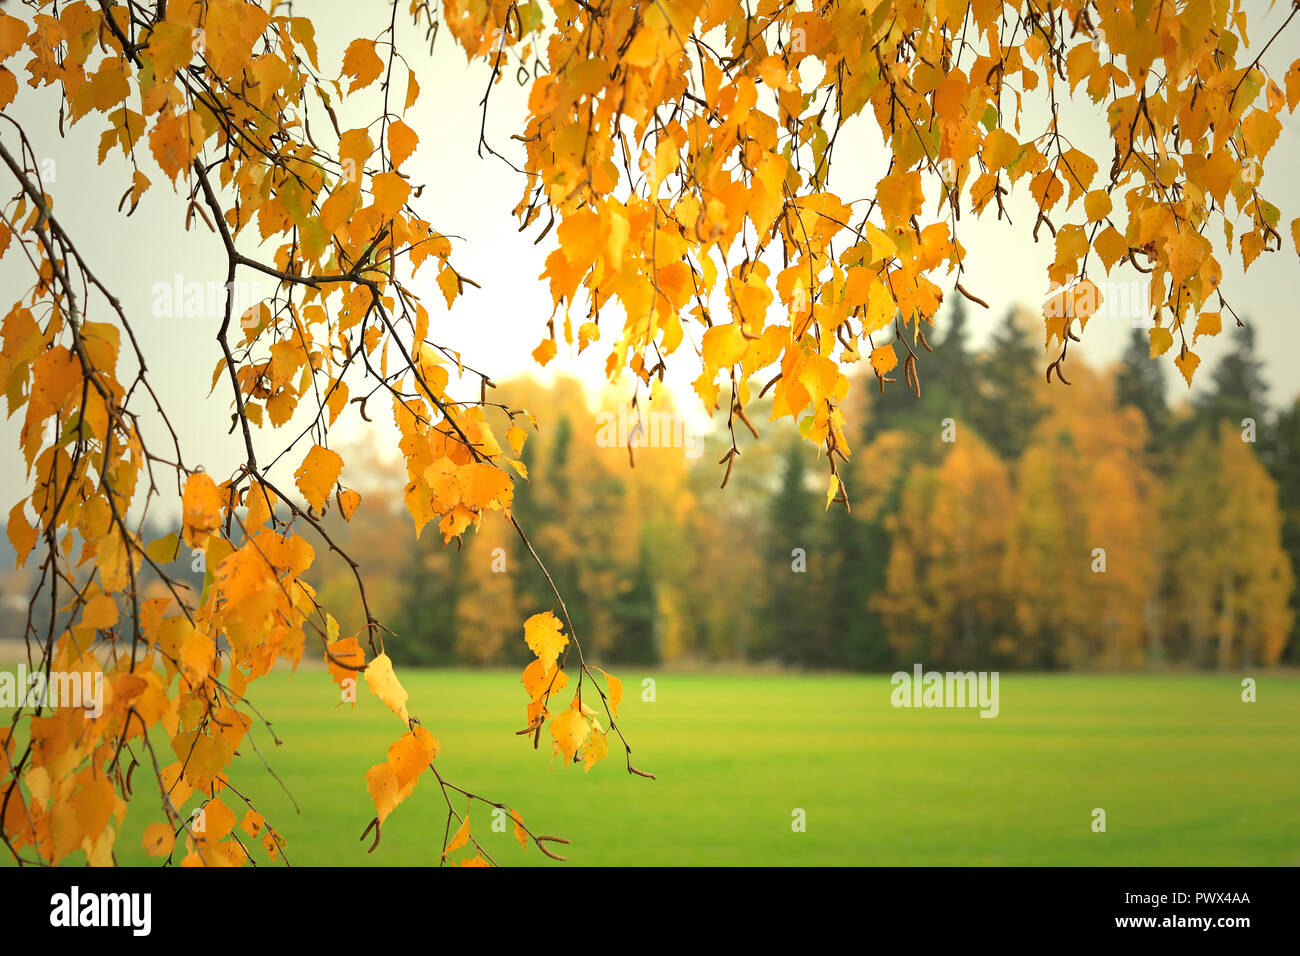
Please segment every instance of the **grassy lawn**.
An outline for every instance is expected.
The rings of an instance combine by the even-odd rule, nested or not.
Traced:
[[[524,696],[514,673],[413,670],[399,670],[417,713],[441,741],[440,769],[448,779],[485,796],[511,802],[531,828],[569,838],[568,859],[584,865],[1069,864],[1096,865],[1300,865],[1300,678],[1261,676],[1256,704],[1241,703],[1239,680],[1229,676],[1001,676],[1001,716],[981,720],[975,710],[893,709],[887,676],[722,676],[655,673],[657,702],[641,701],[639,672],[621,669],[627,692],[621,724],[633,745],[636,765],[657,773],[655,782],[628,776],[619,751],[590,771],[551,764],[545,737],[540,752],[512,732],[523,724]],[[337,690],[323,671],[273,675],[258,682],[254,699],[285,743],[277,749],[259,724],[252,733],[301,808],[300,815],[246,744],[231,779],[286,836],[293,865],[436,865],[447,811],[430,773],[387,821],[379,848],[371,855],[358,839],[373,813],[363,776],[402,731],[397,719],[364,690],[355,709],[334,706]],[[136,797],[118,848],[123,863],[150,863],[140,847],[141,831],[156,818],[142,767],[135,774]],[[489,811],[476,804],[473,829],[501,864],[554,864],[492,829]],[[1099,807],[1107,813],[1107,833],[1091,832],[1092,810]],[[806,832],[791,831],[794,808],[806,811]]]

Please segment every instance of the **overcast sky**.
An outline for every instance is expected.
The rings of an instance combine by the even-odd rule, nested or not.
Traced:
[[[57,100],[46,91],[33,91],[24,83],[8,113],[21,121],[44,158],[54,161],[46,185],[55,198],[55,211],[93,267],[121,299],[149,358],[152,380],[180,427],[187,460],[223,477],[238,464],[241,447],[230,431],[230,398],[224,380],[209,398],[208,385],[220,353],[214,337],[220,313],[180,320],[151,314],[158,282],[224,282],[224,259],[218,239],[200,224],[184,232],[184,204],[155,167],[142,167],[155,183],[132,218],[124,221],[115,209],[131,175],[120,155],[100,167],[94,162],[103,118],[94,113],[59,139],[56,122]],[[423,95],[406,119],[422,139],[406,170],[429,185],[416,206],[443,233],[458,236],[453,261],[483,289],[470,289],[448,314],[429,270],[416,283],[433,315],[431,338],[462,350],[466,361],[502,380],[537,368],[529,354],[544,336],[551,305],[548,287],[538,279],[555,232],[534,247],[535,231],[519,234],[511,211],[520,197],[521,179],[500,160],[476,156],[480,100],[489,74],[481,65],[470,66],[444,33],[431,57],[410,30],[403,51],[419,76]],[[980,346],[1013,305],[1041,302],[1047,265],[1055,256],[1050,236],[1036,245],[1030,237],[1033,208],[1022,199],[1010,205],[1015,225],[966,216],[958,234],[968,253],[965,287],[991,305],[989,312],[970,307],[974,344]],[[1293,357],[1300,352],[1300,331],[1295,320],[1300,287],[1296,256],[1286,227],[1287,248],[1257,259],[1246,279],[1239,254],[1221,255],[1225,296],[1255,326],[1274,405],[1291,400],[1300,389]],[[316,18],[322,71],[337,69],[347,40],[359,35],[377,36],[388,23],[389,5],[375,0],[299,0],[295,12]],[[836,153],[835,191],[848,199],[868,195],[884,171],[887,157],[868,119],[842,134]],[[1295,120],[1283,113],[1283,131],[1269,159],[1262,192],[1281,209],[1284,228],[1300,213],[1300,141]],[[508,136],[523,125],[525,94],[508,78],[494,91],[488,132],[495,147],[518,161],[523,154]],[[1071,105],[1061,114],[1077,145],[1099,158],[1103,176],[1111,154],[1100,109],[1085,102]],[[1132,322],[1121,317],[1094,320],[1077,354],[1098,365],[1119,357]],[[606,339],[575,359],[563,346],[542,377],[571,372],[598,389],[614,328],[605,323]],[[0,294],[6,308],[31,284],[26,265],[12,250],[0,264]],[[1289,4],[1252,3],[1252,46],[1261,47],[1288,12]],[[684,345],[671,378],[679,406],[695,409],[698,404],[689,386],[699,367]],[[1203,361],[1196,387],[1205,387],[1215,361],[1232,346],[1233,327],[1225,315],[1223,335],[1195,346]],[[1294,24],[1263,61],[1279,81],[1300,46],[1300,27]],[[20,456],[13,455],[0,474],[5,509],[26,491]],[[263,461],[277,453],[285,442],[266,431],[257,436]],[[348,412],[332,436],[345,440],[364,424]],[[0,426],[0,441],[14,449],[21,415]],[[1187,391],[1170,362],[1163,362],[1171,397]],[[1041,131],[1041,115],[1022,126],[1022,140]],[[358,106],[377,111],[378,84]],[[1111,281],[1138,281],[1139,273],[1116,269]],[[288,479],[306,448],[277,477]],[[0,130],[12,151],[12,133]]]

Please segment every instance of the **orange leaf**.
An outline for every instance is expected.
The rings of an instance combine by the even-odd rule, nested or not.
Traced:
[[[296,485],[317,513],[323,513],[326,502],[337,481],[343,465],[343,459],[335,452],[315,444],[295,474]]]
[[[223,501],[217,486],[210,476],[204,473],[196,473],[189,476],[186,482],[182,498],[183,532],[186,542],[192,546],[201,546],[209,534],[220,527]]]
[[[429,765],[431,759],[424,743],[409,730],[388,749],[388,761],[400,788],[404,788],[416,779]]]
[[[539,365],[545,366],[556,354],[557,349],[555,341],[551,339],[544,340],[533,350],[532,355]]]
[[[146,828],[141,842],[150,857],[166,857],[171,853],[174,846],[175,836],[171,827],[164,823],[156,822],[151,824]]]
[[[897,358],[892,343],[873,349],[870,356],[870,363],[878,377],[883,377],[897,366]]]
[[[610,707],[611,712],[614,717],[618,717],[618,710],[623,694],[623,689],[621,680],[606,672],[605,675],[607,682]]]
[[[352,41],[345,51],[341,74],[353,78],[349,88],[349,94],[367,86],[379,77],[384,68],[384,63],[375,51],[375,41],[360,38]]]
[[[1180,354],[1175,358],[1175,364],[1185,379],[1189,388],[1191,386],[1194,374],[1200,363],[1199,357],[1193,352],[1184,348]]]
[[[390,157],[394,167],[399,167],[415,150],[419,140],[417,134],[408,126],[400,120],[395,120],[388,129],[388,140]]]
[[[568,681],[568,674],[563,670],[556,670],[553,665],[548,668],[542,660],[538,659],[531,662],[523,671],[522,682],[531,700],[535,701],[539,700],[548,692],[557,693],[565,687]]]
[[[386,217],[395,216],[402,208],[410,194],[410,185],[397,172],[386,172],[374,176],[372,180],[372,190],[375,208]]]
[[[443,859],[450,853],[466,845],[470,838],[470,826],[469,813],[467,811],[461,822],[459,827],[451,839],[442,853]]]
[[[396,776],[388,762],[373,765],[366,773],[367,789],[376,808],[377,815],[381,824],[400,802],[399,787]]]
[[[1205,335],[1211,337],[1216,336],[1222,331],[1221,313],[1215,312],[1203,312],[1198,317],[1193,337],[1193,344],[1200,336]]]
[[[326,659],[329,671],[334,681],[342,688],[344,681],[350,679],[355,681],[360,672],[360,668],[364,665],[364,654],[355,637],[349,637],[334,642],[329,645],[329,655]],[[339,666],[335,661],[345,664],[352,665],[358,669],[354,670],[347,667]]]
[[[361,496],[359,492],[350,489],[341,493],[340,498],[340,506],[341,512],[344,518],[349,521],[355,512],[361,501]]]

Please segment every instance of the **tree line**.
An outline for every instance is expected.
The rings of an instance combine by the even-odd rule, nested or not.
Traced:
[[[826,505],[823,467],[794,431],[749,415],[763,439],[744,443],[726,490],[718,488],[730,435],[691,433],[664,396],[627,405],[628,389],[590,396],[573,380],[510,382],[500,391],[549,424],[524,447],[528,481],[517,484],[514,509],[551,575],[535,569],[507,521],[487,521],[456,553],[428,532],[409,550],[390,547],[404,516],[394,499],[389,520],[337,529],[373,565],[374,599],[394,622],[393,657],[433,665],[519,663],[526,654],[516,626],[520,616],[557,606],[552,583],[564,597],[575,629],[608,659],[646,664],[769,663],[816,669],[888,669],[907,664],[1025,668],[1239,667],[1296,660],[1294,565],[1300,554],[1300,401],[1271,413],[1251,326],[1233,329],[1234,347],[1187,402],[1171,405],[1144,331],[1135,330],[1120,363],[1105,370],[1076,365],[1070,386],[1042,381],[1040,353],[1023,316],[1008,316],[982,350],[970,346],[966,311],[960,303],[948,312],[918,395],[900,383],[878,391],[873,377],[861,376],[850,395],[850,421],[860,423],[849,463],[840,469],[851,503]],[[342,569],[322,585],[346,606],[349,581]]]
[[[432,526],[411,542],[399,476],[373,447],[352,449],[350,473],[372,507],[365,523],[326,518],[332,536],[363,565],[373,610],[394,630],[386,645],[395,660],[438,666],[520,664],[527,656],[517,622],[564,599],[575,630],[607,660],[647,664],[769,663],[809,669],[882,670],[923,662],[928,666],[1125,669],[1168,666],[1226,668],[1300,661],[1293,568],[1300,562],[1300,398],[1272,412],[1251,325],[1228,330],[1234,346],[1186,402],[1171,404],[1144,331],[1135,329],[1120,362],[1104,370],[1076,364],[1069,386],[1042,380],[1040,351],[1026,315],[1010,314],[978,351],[970,345],[966,309],[958,300],[922,365],[921,393],[861,373],[850,394],[851,458],[840,470],[850,503],[827,505],[824,465],[787,423],[768,423],[762,402],[748,414],[762,439],[745,440],[725,489],[718,488],[731,436],[717,429],[697,435],[663,395],[629,402],[630,389],[612,387],[593,397],[574,379],[511,381],[499,387],[504,403],[528,409],[545,427],[529,437],[521,457],[529,478],[516,484],[513,510],[550,574],[539,571],[508,521],[492,519],[451,549]],[[323,605],[335,606],[342,634],[364,622],[350,568],[323,555],[317,581]],[[202,576],[182,553],[170,569],[202,588]]]

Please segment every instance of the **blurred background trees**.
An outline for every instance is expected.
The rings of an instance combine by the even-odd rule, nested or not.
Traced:
[[[1228,668],[1298,661],[1293,567],[1300,558],[1300,400],[1270,413],[1249,328],[1231,328],[1235,347],[1189,402],[1171,404],[1140,330],[1117,365],[1103,370],[1072,363],[1072,385],[1045,385],[1033,323],[1024,314],[1008,316],[983,351],[972,350],[960,300],[933,337],[935,353],[919,399],[900,384],[880,392],[868,369],[853,388],[853,458],[843,470],[852,508],[826,504],[824,470],[790,428],[752,416],[763,440],[746,440],[727,489],[718,488],[729,437],[694,434],[663,398],[620,413],[627,389],[591,395],[575,380],[505,382],[497,393],[548,424],[524,445],[529,481],[516,489],[515,508],[561,593],[584,644],[615,662],[680,665],[763,663],[813,669],[880,670],[912,665],[1049,669]],[[371,454],[365,467],[367,500],[390,500],[357,525],[331,519],[331,531],[361,563],[376,612],[398,635],[386,643],[394,658],[429,665],[521,665],[527,655],[516,624],[523,616],[556,606],[553,592],[507,521],[490,520],[455,554],[430,532],[411,546],[397,471]],[[361,622],[347,568],[321,580],[345,634]],[[609,437],[605,412],[632,422],[633,452]]]

